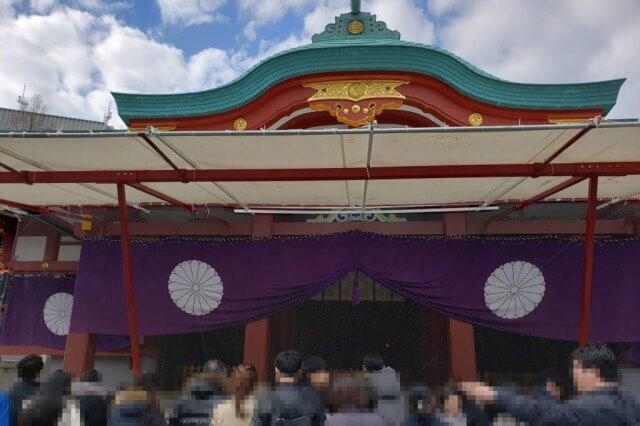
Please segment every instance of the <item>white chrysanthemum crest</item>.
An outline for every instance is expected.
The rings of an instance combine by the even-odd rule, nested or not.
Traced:
[[[71,294],[63,292],[59,292],[50,296],[46,301],[43,308],[43,319],[46,326],[53,334],[60,336],[64,336],[68,335],[69,331],[73,302],[73,297]]]
[[[542,300],[545,290],[545,279],[539,268],[531,263],[523,261],[512,261],[504,264],[495,269],[486,282],[484,288],[485,302],[488,308],[498,316],[502,318],[513,319],[524,317],[533,311]]]
[[[220,305],[223,294],[223,286],[221,278],[214,268],[204,262],[197,260],[189,260],[180,263],[173,269],[169,277],[168,286],[169,293],[171,298],[178,308],[191,315],[200,316],[210,313]]]

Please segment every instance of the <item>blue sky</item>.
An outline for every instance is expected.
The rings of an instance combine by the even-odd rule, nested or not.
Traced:
[[[28,94],[41,93],[50,113],[100,120],[111,99],[109,91],[157,93],[185,92],[208,89],[225,83],[239,76],[258,61],[282,50],[310,42],[311,35],[322,30],[337,15],[349,10],[350,0],[0,0],[0,38],[3,42],[0,58],[0,107],[17,107],[16,99],[26,84]],[[362,0],[362,10],[375,13],[393,29],[399,30],[405,40],[437,45],[462,57],[482,69],[504,79],[525,82],[556,83],[593,81],[628,77],[611,117],[639,117],[640,110],[640,0],[617,0],[615,9],[597,0]],[[111,124],[122,125],[115,117]]]

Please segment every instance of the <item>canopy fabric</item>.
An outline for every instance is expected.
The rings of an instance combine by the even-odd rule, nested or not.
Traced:
[[[115,184],[104,181],[102,173],[117,171],[173,171],[173,167],[183,170],[183,180],[187,180],[193,171],[221,170],[240,171],[262,170],[275,171],[288,169],[315,170],[315,177],[298,177],[289,179],[247,178],[183,183],[178,179],[151,179],[143,183],[152,189],[187,204],[239,206],[325,206],[329,207],[371,206],[407,206],[491,203],[528,199],[565,181],[568,176],[506,176],[496,172],[495,176],[448,178],[445,170],[443,176],[423,178],[368,179],[365,173],[362,178],[316,178],[324,170],[368,169],[390,167],[536,165],[553,158],[552,164],[640,162],[640,122],[610,123],[605,122],[585,133],[590,124],[541,126],[412,129],[384,128],[341,130],[259,131],[233,132],[173,132],[140,134],[121,132],[90,134],[0,134],[0,181],[3,200],[35,206],[70,205],[115,205],[117,201]],[[599,187],[599,198],[640,198],[640,180],[636,171],[628,175],[602,178]],[[39,183],[38,178],[48,172],[86,172],[84,181],[50,181]],[[128,202],[140,204],[161,202],[157,196],[131,188],[128,192]],[[569,187],[553,198],[572,199],[586,198],[586,184]],[[35,172],[33,182],[22,182],[20,172]]]
[[[152,335],[194,332],[243,324],[266,317],[307,300],[332,284],[349,271],[358,270],[407,299],[463,321],[504,331],[556,339],[573,340],[578,339],[582,286],[582,243],[570,240],[542,238],[532,239],[430,238],[395,237],[351,232],[315,237],[222,240],[216,241],[176,239],[132,242],[132,253],[136,306],[140,335]],[[636,277],[640,274],[640,264],[634,260],[640,255],[640,239],[602,241],[596,244],[591,315],[591,340],[614,342],[640,341],[640,314],[636,301],[640,295]],[[84,242],[77,279],[71,326],[71,331],[121,335],[128,333],[127,308],[124,290],[119,241],[93,240]]]
[[[36,346],[61,350],[65,349],[67,335],[69,331],[70,318],[72,310],[75,278],[48,276],[17,276],[14,280],[4,316],[0,336],[0,345],[11,346]],[[129,337],[124,335],[98,335],[96,343],[97,351],[117,351],[129,348]]]

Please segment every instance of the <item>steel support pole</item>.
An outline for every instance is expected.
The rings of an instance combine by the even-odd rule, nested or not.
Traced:
[[[582,302],[581,309],[580,331],[579,342],[582,347],[589,343],[589,327],[591,304],[592,275],[593,269],[596,218],[597,198],[598,176],[593,176],[589,178],[589,189],[587,205],[586,227],[584,249],[583,272]]]
[[[125,184],[117,184],[122,249],[123,263],[123,273],[125,284],[126,295],[131,349],[132,367],[135,378],[141,375],[141,371],[140,352],[139,347],[138,328],[136,315],[135,298],[131,257],[129,229],[125,188]]]

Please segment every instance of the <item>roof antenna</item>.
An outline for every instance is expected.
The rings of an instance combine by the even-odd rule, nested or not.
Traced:
[[[112,117],[111,108],[111,102],[110,100],[107,111],[104,115],[103,122],[105,126],[105,128],[108,127],[109,121],[110,121]]]
[[[360,0],[351,0],[351,14],[354,15],[358,15],[360,12]]]
[[[21,96],[19,96],[17,101],[20,105],[20,110],[24,112],[28,110],[29,104],[29,99],[25,97],[26,87],[24,84],[23,88],[23,92]]]

